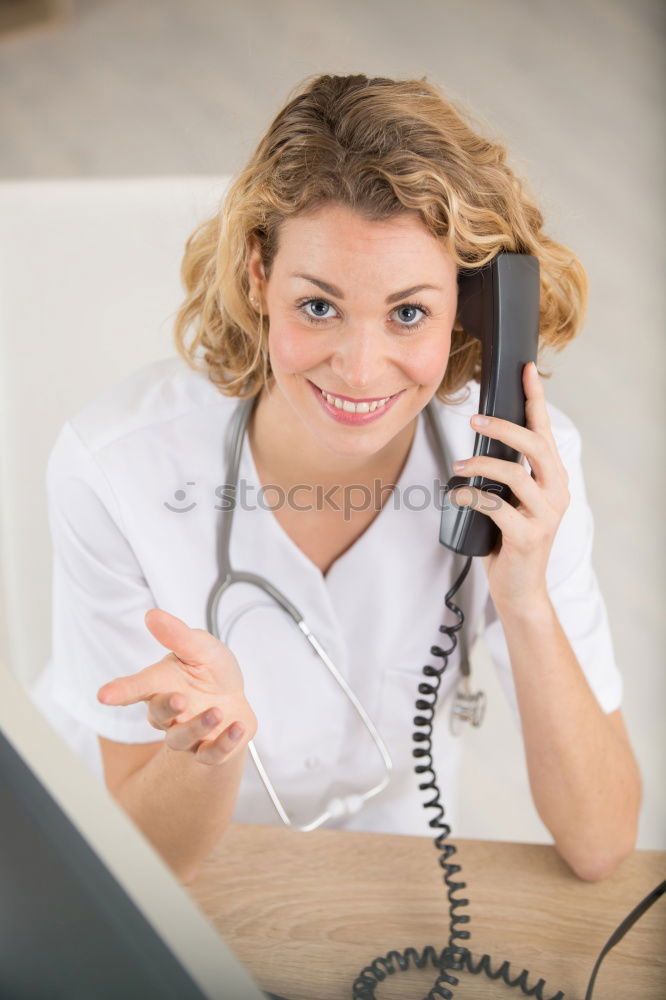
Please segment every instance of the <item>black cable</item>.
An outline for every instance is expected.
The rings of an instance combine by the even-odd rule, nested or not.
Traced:
[[[602,961],[606,955],[625,935],[628,931],[637,921],[666,891],[666,881],[662,881],[659,885],[648,894],[628,915],[620,924],[613,933],[598,956],[590,978],[584,1000],[592,1000],[592,993],[597,974]]]
[[[434,842],[440,854],[439,863],[444,872],[443,879],[448,891],[450,921],[448,943],[440,953],[431,945],[419,951],[411,947],[400,953],[394,949],[384,957],[379,957],[361,971],[353,985],[353,1000],[374,1000],[376,986],[389,975],[409,969],[411,964],[420,969],[430,964],[440,972],[425,1000],[452,1000],[454,995],[450,987],[455,987],[460,980],[452,972],[466,971],[476,975],[483,973],[491,980],[502,980],[508,987],[519,988],[525,996],[545,1000],[545,980],[539,979],[533,986],[529,986],[529,972],[524,969],[512,979],[509,961],[505,961],[494,971],[491,957],[485,954],[476,962],[469,948],[459,942],[470,940],[470,932],[458,926],[470,923],[469,915],[457,912],[470,904],[468,899],[458,895],[466,886],[466,882],[453,880],[462,868],[450,860],[458,850],[448,839],[451,829],[443,820],[445,810],[441,803],[432,754],[433,722],[442,676],[448,665],[449,657],[457,645],[457,633],[462,627],[465,615],[452,599],[462,585],[471,567],[472,557],[469,557],[457,579],[445,597],[446,607],[458,618],[454,625],[441,625],[439,630],[449,638],[450,644],[446,650],[434,644],[430,654],[443,660],[441,667],[423,666],[423,673],[428,680],[419,684],[418,692],[425,697],[417,699],[415,707],[419,713],[414,719],[415,731],[412,738],[417,745],[411,753],[422,762],[415,766],[415,773],[429,777],[418,785],[421,791],[432,792],[432,797],[422,804],[424,808],[435,810],[436,814],[429,822],[429,826],[440,831]],[[599,966],[607,953],[666,889],[666,881],[650,893],[629,915],[612,935],[596,962],[585,998],[591,1000],[594,983]],[[564,1000],[565,994],[559,990],[549,1000]]]

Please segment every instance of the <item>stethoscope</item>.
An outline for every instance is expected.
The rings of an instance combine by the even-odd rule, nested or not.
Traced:
[[[297,823],[288,813],[266,771],[254,741],[249,742],[248,749],[261,780],[279,816],[286,825],[304,832],[315,830],[330,820],[354,815],[372,798],[381,793],[389,784],[393,767],[389,752],[376,727],[350,687],[304,620],[303,615],[282,592],[262,576],[249,572],[235,570],[230,563],[230,539],[238,489],[240,461],[245,434],[257,397],[238,401],[230,425],[226,479],[223,496],[228,499],[227,507],[219,523],[217,541],[218,578],[209,595],[206,612],[208,631],[219,639],[218,622],[219,601],[234,583],[244,583],[254,585],[270,597],[294,622],[306,641],[348,699],[370,736],[383,764],[384,776],[365,792],[333,797],[317,817],[305,824]],[[483,719],[486,699],[482,691],[472,693],[470,686],[471,671],[464,631],[459,635],[461,680],[453,700],[449,726],[454,735],[459,735],[465,721],[479,727]],[[443,469],[450,468],[438,415],[430,402],[425,409]]]

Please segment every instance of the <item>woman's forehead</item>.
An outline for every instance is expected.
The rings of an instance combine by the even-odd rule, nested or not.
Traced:
[[[431,269],[441,277],[442,272],[455,274],[455,266],[443,243],[430,233],[416,212],[403,212],[387,219],[373,220],[345,206],[336,204],[324,206],[314,212],[289,218],[281,224],[275,264],[279,266],[280,273],[313,273],[313,268],[338,269],[343,273],[353,273],[354,269],[360,267],[364,270],[384,272],[391,269],[416,268],[421,281],[426,270]]]

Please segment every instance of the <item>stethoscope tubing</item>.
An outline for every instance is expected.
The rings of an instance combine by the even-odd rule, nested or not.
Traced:
[[[209,599],[207,613],[207,626],[210,633],[220,640],[217,622],[218,604],[225,593],[234,583],[245,583],[253,585],[271,597],[291,618],[309,644],[314,654],[318,656],[350,702],[372,738],[384,765],[385,773],[380,781],[364,792],[332,799],[320,815],[307,824],[300,824],[291,818],[281,801],[264,765],[254,740],[248,744],[249,751],[262,781],[278,813],[285,824],[303,832],[309,832],[321,826],[329,820],[358,812],[367,801],[385,789],[389,783],[393,767],[389,752],[376,727],[342,674],[337,668],[296,607],[282,592],[262,576],[252,573],[234,570],[229,567],[225,580],[214,589]]]
[[[242,583],[254,586],[270,597],[292,620],[348,699],[370,735],[382,760],[385,773],[381,780],[366,791],[332,799],[320,815],[308,823],[300,825],[288,814],[264,766],[254,740],[250,741],[248,747],[255,766],[277,812],[285,824],[303,832],[313,831],[329,820],[357,813],[369,799],[381,793],[390,782],[393,766],[389,752],[376,727],[347,682],[307,624],[298,608],[276,587],[264,577],[255,573],[233,569],[230,556],[230,543],[243,443],[248,423],[256,401],[256,397],[241,400],[234,413],[230,427],[230,444],[224,497],[229,506],[225,511],[218,528],[217,545],[218,578],[209,595],[206,610],[207,630],[222,642],[218,627],[218,615],[220,600],[233,584]],[[443,468],[449,468],[443,436],[437,415],[429,403],[426,412],[442,457]],[[461,641],[461,669],[464,683],[468,683],[470,670],[466,647]]]

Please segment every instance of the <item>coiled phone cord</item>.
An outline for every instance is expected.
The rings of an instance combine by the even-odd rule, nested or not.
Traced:
[[[410,947],[403,952],[391,951],[388,955],[376,959],[360,973],[353,985],[353,1000],[375,1000],[377,984],[393,973],[407,970],[412,962],[419,969],[429,964],[438,969],[439,974],[425,1000],[452,1000],[454,995],[450,987],[456,986],[460,980],[451,972],[465,970],[474,974],[484,973],[492,980],[502,979],[508,986],[520,988],[524,995],[546,1000],[543,991],[545,983],[541,978],[533,988],[529,987],[527,970],[523,970],[517,978],[511,980],[509,963],[505,961],[496,972],[492,969],[490,956],[484,954],[479,962],[474,962],[469,948],[460,942],[469,940],[471,933],[462,926],[469,923],[469,916],[459,911],[469,905],[469,900],[459,895],[466,886],[466,882],[454,880],[462,866],[451,861],[457,850],[456,846],[447,840],[451,831],[444,819],[445,811],[440,799],[432,752],[433,721],[442,677],[448,665],[449,657],[457,645],[457,633],[463,626],[464,614],[452,599],[463,583],[471,567],[472,557],[468,557],[461,572],[445,597],[446,606],[458,619],[453,625],[440,625],[439,630],[449,638],[451,644],[444,650],[438,644],[431,647],[431,655],[442,659],[442,666],[436,667],[429,664],[423,667],[423,674],[429,680],[419,683],[418,691],[422,698],[417,699],[415,706],[419,713],[414,719],[415,731],[412,738],[417,745],[411,754],[421,761],[414,769],[417,774],[428,777],[418,785],[421,791],[432,792],[432,798],[423,803],[424,808],[435,810],[436,815],[428,822],[431,828],[440,831],[434,842],[440,855],[439,864],[444,873],[443,879],[448,891],[450,922],[448,944],[440,953],[430,945],[419,951]],[[564,1000],[564,994],[560,991],[549,1000]]]
[[[545,980],[539,979],[533,987],[528,986],[529,971],[523,969],[517,977],[511,978],[510,962],[505,961],[494,971],[491,957],[485,954],[476,962],[468,947],[458,942],[469,940],[471,932],[459,926],[470,922],[468,914],[456,912],[469,905],[469,899],[457,895],[467,884],[453,879],[461,870],[461,866],[450,861],[458,850],[453,843],[446,843],[451,828],[443,821],[444,814],[432,756],[432,736],[434,716],[442,676],[447,667],[449,657],[457,645],[457,634],[464,622],[464,614],[452,599],[463,583],[471,567],[472,557],[469,557],[457,579],[445,596],[446,607],[458,618],[454,625],[441,625],[439,630],[450,638],[450,645],[446,650],[437,645],[431,646],[431,654],[443,660],[441,667],[423,666],[423,674],[430,680],[419,683],[418,692],[425,697],[417,699],[415,707],[420,714],[413,719],[418,731],[413,732],[413,741],[418,744],[412,751],[414,757],[426,762],[415,765],[415,773],[430,777],[419,785],[420,791],[433,791],[433,797],[422,806],[436,811],[436,816],[429,821],[429,826],[440,831],[434,842],[440,854],[439,862],[448,891],[450,922],[448,944],[440,953],[431,945],[420,950],[410,947],[401,952],[393,950],[383,957],[378,957],[361,972],[353,984],[353,1000],[376,1000],[376,986],[391,974],[414,967],[423,968],[430,965],[439,971],[439,976],[424,1000],[453,1000],[454,995],[450,988],[458,985],[459,979],[446,970],[463,971],[477,975],[483,973],[493,981],[500,980],[509,987],[519,988],[525,996],[547,1000],[544,994]],[[598,957],[588,984],[584,1000],[591,1000],[595,979],[603,958],[634,924],[666,891],[666,880],[647,895],[621,923],[611,936]],[[548,1000],[565,1000],[565,993],[559,991]],[[272,1000],[284,1000],[275,994],[265,994]]]
[[[475,962],[469,949],[460,942],[470,939],[470,932],[461,925],[469,924],[470,916],[459,911],[468,906],[469,900],[459,895],[467,884],[454,878],[461,870],[461,866],[451,861],[457,850],[454,844],[447,841],[451,829],[443,819],[445,810],[441,803],[432,754],[433,722],[442,676],[447,668],[449,657],[457,645],[457,632],[463,627],[464,613],[452,600],[462,585],[471,567],[472,557],[468,557],[461,572],[445,597],[446,607],[458,618],[454,625],[440,625],[439,630],[449,638],[450,644],[446,650],[435,644],[431,648],[431,655],[442,659],[442,666],[425,665],[422,672],[428,680],[419,683],[418,692],[422,696],[414,705],[419,713],[414,719],[415,731],[412,738],[417,745],[411,753],[422,762],[415,766],[415,773],[428,776],[419,786],[420,791],[432,791],[432,798],[423,804],[424,808],[435,810],[436,815],[429,822],[430,827],[440,831],[434,842],[440,854],[439,863],[444,872],[443,878],[448,891],[450,921],[448,945],[439,953],[430,945],[419,951],[411,947],[402,952],[391,951],[384,957],[378,957],[359,974],[353,985],[353,1000],[374,1000],[376,985],[392,973],[409,969],[411,964],[420,969],[430,964],[439,970],[438,977],[425,1000],[452,1000],[454,995],[450,988],[457,985],[460,980],[450,972],[465,970],[473,974],[485,973],[492,980],[502,979],[507,986],[520,988],[524,995],[546,1000],[544,993],[545,982],[542,978],[531,989],[528,984],[529,973],[525,969],[513,980],[510,975],[510,964],[506,961],[494,972],[490,956],[484,954],[479,962]],[[550,1000],[564,1000],[564,994],[559,990]]]

